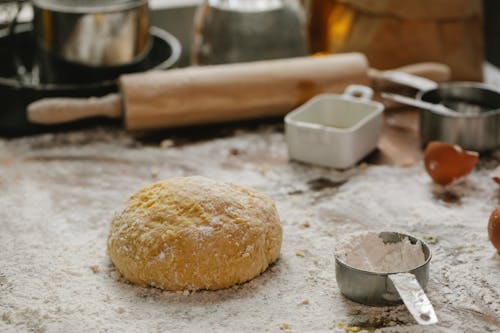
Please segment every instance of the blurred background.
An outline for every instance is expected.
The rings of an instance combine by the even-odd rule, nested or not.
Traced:
[[[339,29],[346,24],[345,20],[349,18],[349,13],[339,13],[339,3],[350,4],[372,7],[376,7],[373,2],[360,0],[345,0],[341,1],[333,0],[300,0],[301,4],[305,7],[309,32],[313,37],[310,43],[311,51],[324,51],[330,47],[330,51],[342,51],[341,47],[332,44],[339,42],[332,37],[339,37]],[[159,27],[173,34],[181,42],[183,51],[178,66],[186,66],[190,64],[190,59],[193,31],[196,9],[204,1],[200,0],[149,0],[150,10],[150,25]],[[500,23],[498,19],[500,12],[500,2],[493,0],[465,0],[460,2],[474,4],[464,9],[462,5],[457,5],[456,12],[461,11],[465,21],[470,20],[471,11],[475,11],[474,7],[478,4],[482,5],[480,28],[484,42],[484,51],[485,59],[495,65],[500,67],[500,47],[497,38],[500,34]],[[2,0],[0,4],[0,27],[6,27],[16,11],[15,1]],[[31,9],[24,8],[19,17],[19,22],[25,22],[31,20],[33,14]],[[447,7],[444,11],[443,20],[449,20],[445,13],[451,11]],[[440,8],[436,8],[436,20],[439,20]],[[336,31],[327,36],[328,24],[331,29]],[[461,34],[472,34],[476,32],[463,30]],[[455,37],[463,41],[464,35]],[[333,38],[329,46],[326,39]],[[377,3],[387,3],[391,1],[377,1]],[[459,12],[450,15],[461,16]],[[27,7],[29,6],[29,2],[24,1]],[[412,2],[404,1],[405,5]],[[413,3],[420,4],[421,0]]]
[[[196,6],[202,1],[198,0],[150,0],[150,7],[152,8],[151,17],[151,24],[162,27],[176,36],[181,41],[184,51],[179,65],[184,66],[189,65],[189,59],[192,27]],[[500,44],[497,39],[500,34],[500,1],[494,0],[482,0],[483,10],[483,17],[484,21],[482,31],[482,36],[484,36],[484,50],[486,60],[500,67]],[[336,1],[322,0],[316,2],[333,3]]]
[[[423,0],[415,1],[381,0],[109,0],[33,0],[35,11],[27,0],[15,2],[0,0],[0,26],[2,35],[0,39],[0,97],[6,106],[0,114],[0,135],[12,136],[56,129],[55,127],[43,127],[28,122],[25,113],[27,106],[34,101],[48,97],[78,97],[101,96],[117,90],[116,78],[125,73],[190,66],[240,62],[348,52],[362,52],[368,59],[370,67],[382,70],[423,62],[439,62],[451,67],[451,81],[484,81],[500,85],[500,46],[497,39],[500,34],[500,0]],[[137,6],[120,17],[90,13],[78,12],[79,8],[89,11],[99,8],[108,14],[118,8],[130,5]],[[14,29],[11,23],[17,12],[18,23]],[[51,7],[59,7],[62,12],[51,12]],[[98,58],[109,63],[91,63]],[[102,51],[96,59],[96,51]]]

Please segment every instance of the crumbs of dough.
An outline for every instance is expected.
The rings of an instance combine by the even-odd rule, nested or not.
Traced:
[[[305,298],[307,299],[304,299],[297,304],[299,305],[306,305],[310,304],[309,299]]]
[[[289,324],[285,322],[284,322],[280,324],[280,329],[282,330],[289,329]]]

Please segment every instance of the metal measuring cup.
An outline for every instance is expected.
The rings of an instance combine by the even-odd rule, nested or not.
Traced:
[[[429,246],[421,240],[413,236],[396,232],[380,232],[379,237],[383,239],[384,243],[396,243],[408,238],[413,245],[420,241],[424,254],[425,262],[421,265],[403,272],[378,273],[355,268],[344,262],[339,256],[337,250],[335,256],[336,279],[339,287],[343,295],[356,302],[373,306],[385,306],[401,304],[403,302],[418,324],[425,325],[436,324],[438,320],[433,308],[423,289],[427,284],[429,276],[429,266],[432,255]]]
[[[433,141],[442,141],[452,144],[456,144],[467,150],[471,150],[480,152],[496,150],[500,147],[500,135],[498,135],[500,128],[500,90],[496,87],[486,84],[475,82],[452,82],[439,84],[430,80],[403,72],[391,71],[384,71],[379,74],[379,79],[390,81],[419,90],[416,96],[416,103],[423,102],[435,104],[433,108],[423,107],[431,112],[420,112],[420,134],[423,145]],[[400,102],[404,101],[390,94],[386,94],[384,98]],[[444,109],[453,112],[440,112]]]

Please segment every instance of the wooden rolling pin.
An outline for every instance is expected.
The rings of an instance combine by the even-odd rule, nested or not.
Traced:
[[[341,93],[347,85],[354,83],[370,85],[373,79],[384,79],[379,71],[369,71],[367,59],[361,53],[348,53],[321,57],[308,57],[263,61],[257,62],[176,69],[159,72],[149,72],[123,75],[118,79],[120,93],[97,98],[49,98],[36,101],[28,106],[28,118],[32,123],[47,124],[57,124],[90,117],[101,116],[116,118],[123,117],[126,129],[133,130],[156,129],[189,125],[221,122],[283,115],[317,94],[326,92]],[[426,68],[431,71],[428,77],[437,81],[442,81],[443,72],[441,68]],[[408,72],[419,75],[421,70],[414,71],[410,67]]]

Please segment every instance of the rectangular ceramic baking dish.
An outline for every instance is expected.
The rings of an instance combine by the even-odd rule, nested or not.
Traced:
[[[370,100],[374,92],[368,86],[352,85],[346,88],[344,94],[322,94],[315,97],[285,116],[285,136],[289,151],[289,155],[291,159],[322,166],[345,169],[354,165],[376,148],[381,129],[384,106],[380,103]]]

